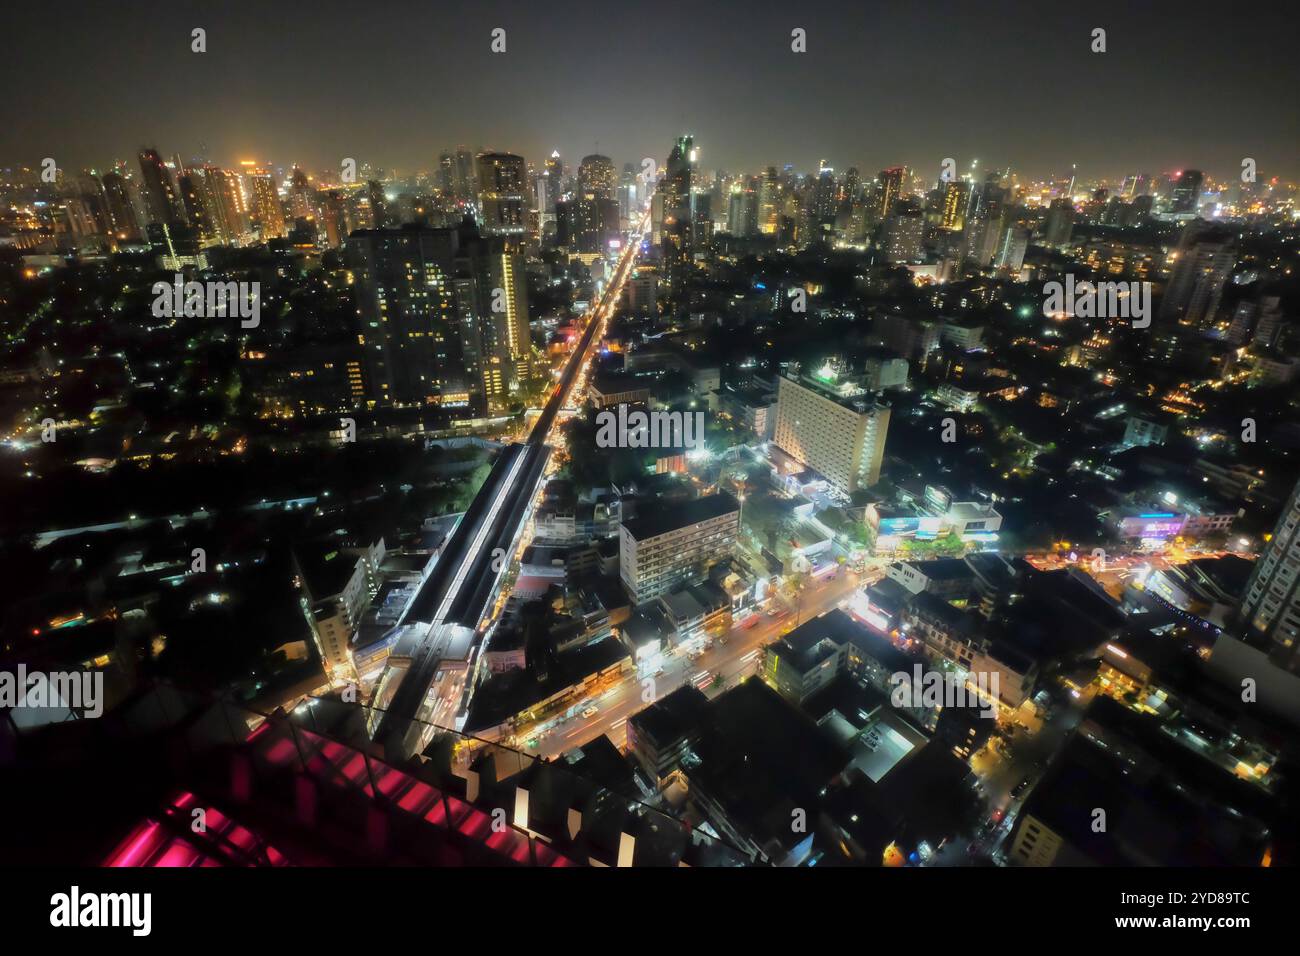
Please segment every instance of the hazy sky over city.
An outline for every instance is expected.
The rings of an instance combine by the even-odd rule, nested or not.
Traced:
[[[867,174],[897,162],[937,171],[943,156],[1039,175],[1064,174],[1075,161],[1082,179],[1192,167],[1234,176],[1244,156],[1256,159],[1260,177],[1300,178],[1295,11],[1287,5],[1234,7],[1194,0],[1084,3],[759,0],[752,2],[439,2],[435,0],[166,2],[79,0],[62,5],[11,5],[0,41],[7,91],[0,103],[0,163],[37,166],[48,155],[66,170],[131,158],[140,146],[229,165],[245,157],[325,169],[348,157],[402,173],[435,166],[438,152],[461,144],[519,152],[536,164],[557,147],[569,163],[597,150],[621,163],[666,155],[674,134],[694,132],[705,169],[754,170],[769,164],[857,166]],[[207,29],[207,53],[191,53],[190,30]],[[1092,28],[1107,29],[1107,53],[1090,52]],[[807,53],[791,53],[791,29],[807,30]],[[490,52],[491,30],[506,29],[506,53]]]

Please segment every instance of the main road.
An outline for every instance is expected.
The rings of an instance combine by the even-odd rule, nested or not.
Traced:
[[[400,750],[418,747],[420,735],[411,734],[413,720],[445,724],[451,714],[458,720],[465,714],[473,687],[472,674],[483,636],[480,626],[493,607],[508,564],[500,558],[514,553],[531,504],[543,482],[550,449],[546,446],[560,411],[565,407],[590,363],[593,344],[601,338],[632,266],[648,223],[648,212],[641,220],[600,298],[589,313],[585,329],[526,442],[507,446],[446,543],[439,560],[404,613],[399,626],[424,627],[409,654],[409,663],[399,671],[390,667],[380,685],[385,695],[391,694],[375,735],[377,739]],[[463,678],[438,688],[434,685],[444,661],[457,661]],[[389,679],[400,681],[393,690],[387,687]]]
[[[712,646],[693,660],[677,649],[665,656],[661,672],[650,678],[652,685],[643,684],[646,678],[631,675],[589,702],[598,712],[589,718],[574,716],[539,738],[524,729],[514,741],[532,755],[551,758],[606,734],[617,747],[626,747],[626,722],[629,717],[689,682],[711,696],[758,672],[764,648],[800,623],[813,619],[843,603],[855,588],[874,582],[879,574],[858,575],[844,568],[836,578],[813,583],[803,591],[799,614],[781,605],[778,618],[759,611],[756,623],[744,622],[712,642]]]

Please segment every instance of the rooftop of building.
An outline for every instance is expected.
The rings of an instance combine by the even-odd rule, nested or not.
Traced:
[[[707,615],[730,605],[730,598],[724,590],[716,584],[707,581],[675,590],[661,599],[671,619],[677,622],[687,621]]]
[[[651,705],[628,718],[638,735],[646,737],[660,747],[672,742],[680,740],[698,731],[705,713],[710,705],[709,699],[695,685],[687,683],[680,687]]]
[[[735,497],[725,491],[715,494],[680,502],[669,502],[657,503],[653,509],[638,508],[639,516],[624,521],[622,527],[634,540],[643,541],[683,528],[739,511],[739,503]]]
[[[613,639],[604,639],[556,654],[550,662],[545,679],[539,680],[533,668],[517,668],[490,677],[474,694],[466,723],[466,732],[493,727],[504,722],[532,706],[628,658],[629,652],[623,644]]]
[[[939,557],[926,560],[914,560],[902,562],[914,568],[930,580],[939,581],[961,581],[973,577],[973,571],[963,558]]]
[[[826,735],[806,716],[759,679],[751,678],[717,698],[706,713],[701,735],[694,749],[701,762],[687,771],[693,788],[707,795],[734,827],[762,847],[778,846],[787,852],[804,838],[790,827],[792,810],[815,807],[822,792],[846,765],[847,752]]]
[[[786,374],[781,377],[783,381],[800,386],[855,412],[862,413],[890,408],[889,404],[881,400],[878,393],[868,389],[862,380],[862,376],[844,376],[826,377],[823,373],[815,372],[796,376]]]
[[[305,543],[295,548],[295,555],[308,589],[314,600],[319,601],[341,594],[347,586],[356,571],[359,558],[354,554],[345,553],[336,541],[325,540]]]
[[[1091,861],[1104,865],[1146,865],[1191,866],[1257,865],[1263,857],[1268,842],[1265,834],[1248,820],[1215,803],[1190,792],[1154,767],[1136,767],[1081,735],[1072,737],[1022,809],[1022,821],[1033,815]],[[1101,833],[1093,830],[1094,811],[1099,807],[1106,811],[1106,827]]]

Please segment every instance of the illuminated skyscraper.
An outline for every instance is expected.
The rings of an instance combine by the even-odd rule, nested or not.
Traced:
[[[368,180],[367,189],[370,212],[370,222],[364,226],[368,228],[384,228],[397,224],[392,221],[382,184],[376,180]]]
[[[439,158],[439,162],[437,178],[437,185],[444,195],[451,197],[455,195],[455,183],[456,179],[455,168],[455,161],[452,155],[448,153],[442,153]]]
[[[1046,220],[1044,232],[1044,245],[1050,248],[1058,249],[1068,244],[1072,233],[1075,211],[1072,201],[1068,198],[1058,198],[1051,201]]]
[[[203,173],[201,169],[182,169],[177,179],[177,187],[183,206],[186,221],[196,232],[202,244],[207,245],[216,243],[219,239],[213,218],[208,209],[203,182]]]
[[[545,166],[545,172],[548,182],[548,212],[555,212],[555,204],[563,193],[564,166],[563,161],[558,151],[553,151],[551,155],[547,160]]]
[[[775,167],[769,166],[765,171],[759,190],[758,201],[758,228],[763,235],[776,235],[782,200],[782,186]]]
[[[732,235],[743,238],[755,237],[759,232],[758,209],[758,190],[751,180],[736,184],[729,196],[728,211],[728,232]]]
[[[222,244],[237,245],[245,241],[250,228],[248,206],[241,177],[236,172],[206,165],[203,169],[203,185],[207,201],[206,206],[210,213],[216,235]]]
[[[578,189],[580,193],[602,199],[615,199],[616,176],[614,164],[608,157],[597,154],[585,156],[580,164],[578,174]]]
[[[477,160],[477,178],[479,190],[480,223],[484,235],[492,236],[521,237],[526,233],[528,219],[527,174],[525,160],[517,155],[505,153],[482,153]]]
[[[618,192],[618,199],[620,222],[620,227],[625,229],[639,208],[638,175],[636,167],[630,163],[626,163],[622,170]]]
[[[141,151],[139,158],[142,176],[141,191],[149,224],[165,224],[182,222],[181,210],[171,178],[170,173],[156,149],[149,148]]]
[[[101,179],[113,232],[116,239],[130,241],[139,240],[142,236],[138,220],[132,205],[126,179],[119,173],[115,171],[104,174]]]
[[[906,200],[895,204],[893,213],[885,226],[884,249],[886,260],[891,263],[907,263],[919,261],[921,257],[925,223],[923,211],[913,202]]]
[[[670,297],[676,306],[683,307],[687,305],[687,288],[693,248],[692,227],[691,182],[696,159],[696,152],[692,136],[686,135],[677,139],[667,160],[665,174],[659,186],[663,201],[662,247],[665,268]]]
[[[467,242],[468,261],[476,284],[476,309],[483,320],[479,327],[483,340],[479,348],[485,359],[496,358],[504,367],[502,376],[507,385],[527,377],[532,348],[530,334],[525,259],[512,240],[486,237],[476,242]],[[490,382],[485,378],[485,391]]]
[[[943,191],[940,227],[945,230],[955,232],[965,228],[971,193],[971,183],[964,180],[954,180],[941,185]]]
[[[478,196],[479,188],[476,178],[474,155],[464,146],[458,146],[454,158],[454,168],[453,187],[456,198],[464,202],[474,202]]]
[[[438,403],[444,390],[459,392],[464,389],[464,372],[453,290],[454,260],[459,247],[457,230],[409,226],[399,229],[357,231],[347,240],[359,263],[354,274],[358,305],[360,341],[364,349],[371,402],[381,405],[421,405]]]
[[[877,216],[880,221],[887,220],[892,213],[897,202],[901,199],[903,187],[907,172],[906,167],[898,166],[883,170],[876,176],[880,187],[879,196],[879,205]]]
[[[1242,607],[1242,618],[1248,628],[1268,638],[1272,644],[1272,655],[1277,662],[1291,670],[1300,672],[1300,482],[1298,482],[1279,517],[1267,548],[1256,563],[1247,584]]]
[[[289,215],[292,220],[302,220],[315,225],[319,219],[321,213],[316,189],[311,184],[305,172],[300,168],[295,166],[290,175],[289,206]]]
[[[1177,174],[1174,180],[1171,194],[1170,207],[1170,212],[1175,215],[1195,215],[1199,203],[1201,191],[1204,180],[1204,174],[1199,170],[1184,170]]]
[[[247,174],[252,200],[252,211],[260,229],[261,239],[265,241],[274,238],[283,238],[286,234],[286,226],[284,212],[279,196],[274,173],[269,169],[259,167],[247,166]]]
[[[836,212],[837,188],[835,180],[834,170],[823,159],[819,165],[819,169],[813,189],[811,208],[817,224],[823,224],[833,220]]]
[[[1174,261],[1161,303],[1160,317],[1203,328],[1212,324],[1216,318],[1224,291],[1235,263],[1235,247],[1228,234],[1213,229],[1199,220],[1185,227],[1173,256]]]

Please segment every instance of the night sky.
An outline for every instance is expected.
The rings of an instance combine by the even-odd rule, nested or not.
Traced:
[[[676,133],[694,132],[704,168],[755,171],[768,164],[857,166],[867,175],[896,162],[936,170],[943,157],[1037,175],[1064,174],[1077,161],[1081,179],[1193,167],[1235,177],[1243,156],[1256,158],[1260,177],[1300,178],[1296,9],[1291,5],[1142,2],[771,2],[439,2],[432,0],[221,2],[98,1],[8,6],[0,36],[0,58],[7,81],[0,102],[0,163],[36,165],[47,155],[68,170],[132,157],[141,145],[231,166],[244,157],[325,169],[348,157],[401,173],[434,167],[439,151],[461,145],[517,151],[536,164],[557,147],[570,165],[597,149],[621,163],[665,156]],[[207,29],[208,53],[190,53],[190,29]],[[1091,30],[1107,28],[1108,53],[1090,53]],[[808,53],[790,52],[790,30],[807,29]],[[507,53],[490,53],[490,30],[507,29]]]

